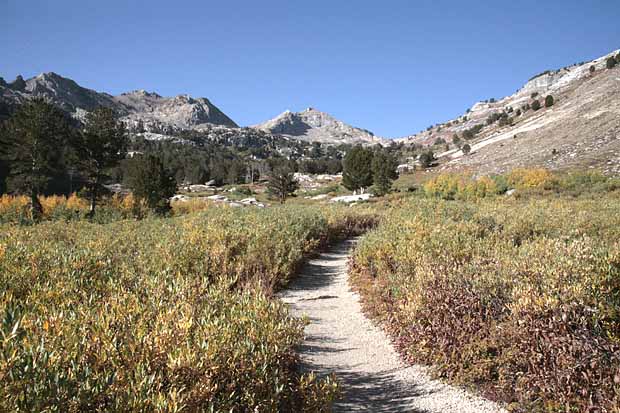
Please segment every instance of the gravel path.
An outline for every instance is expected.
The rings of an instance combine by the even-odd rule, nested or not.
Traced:
[[[335,412],[432,412],[477,413],[506,412],[494,403],[471,395],[460,389],[430,379],[422,366],[405,366],[383,332],[372,324],[361,312],[358,295],[350,290],[347,281],[347,261],[350,249],[354,246],[355,240],[350,240],[337,245],[307,264],[300,274],[280,296],[298,316],[308,315],[310,322],[306,329],[306,339],[300,350],[305,369],[316,371],[320,375],[334,372],[343,385],[344,397],[335,407]]]

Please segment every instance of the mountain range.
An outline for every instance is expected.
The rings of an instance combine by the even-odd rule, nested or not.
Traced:
[[[47,98],[78,119],[98,106],[112,107],[133,130],[142,130],[147,138],[164,139],[193,131],[215,131],[229,135],[253,132],[295,140],[328,144],[365,144],[430,146],[435,150],[443,169],[468,169],[483,173],[494,173],[521,166],[543,166],[551,168],[586,167],[601,168],[610,173],[620,173],[620,63],[614,69],[607,69],[606,61],[620,53],[615,51],[597,59],[543,72],[533,77],[511,96],[475,103],[461,115],[416,134],[396,139],[382,138],[365,129],[350,125],[312,107],[300,112],[286,111],[272,119],[249,128],[242,128],[208,99],[188,96],[163,97],[153,92],[138,90],[115,96],[83,87],[72,80],[53,73],[44,73],[26,80],[20,76],[9,84],[0,77],[0,119],[25,100],[38,96]],[[544,100],[549,95],[553,96],[554,106],[545,107]],[[459,149],[466,141],[472,152],[466,155]],[[530,109],[536,101],[543,103],[541,110]]]

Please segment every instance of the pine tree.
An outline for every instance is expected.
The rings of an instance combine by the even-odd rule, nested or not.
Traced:
[[[372,151],[361,146],[355,146],[348,152],[343,160],[343,185],[348,189],[352,191],[362,190],[372,185],[373,180],[372,167],[371,162],[372,164],[373,155]]]
[[[553,96],[551,95],[547,95],[545,99],[545,107],[549,108],[549,107],[553,106],[555,102]]]
[[[64,112],[41,98],[36,98],[21,106],[6,123],[0,132],[0,155],[9,166],[10,170],[8,185],[17,192],[29,194],[32,219],[37,220],[42,216],[42,207],[38,198],[52,178],[61,168],[61,158],[70,130],[69,124]]]
[[[609,57],[606,61],[606,67],[607,69],[611,69],[615,67],[617,63],[615,58],[613,57]]]
[[[275,168],[270,174],[267,186],[268,193],[280,201],[280,203],[284,203],[287,197],[293,194],[299,187],[297,180],[295,180],[292,170],[286,166],[280,166]]]
[[[393,181],[398,178],[398,174],[396,171],[397,163],[393,156],[381,150],[375,153],[372,160],[372,167],[374,187],[377,194],[380,195],[385,195],[390,191]]]
[[[532,110],[536,111],[540,109],[541,107],[541,105],[539,100],[534,100],[531,105]]]
[[[174,177],[169,171],[165,169],[162,161],[157,157],[153,155],[145,155],[143,156],[135,156],[132,160],[129,170],[128,183],[133,192],[136,204],[144,200],[149,208],[160,214],[164,214],[170,210],[170,199],[176,192],[177,187]]]
[[[420,163],[423,168],[427,168],[431,166],[435,160],[435,158],[434,153],[430,150],[429,150],[420,154],[418,159]]]
[[[124,124],[116,119],[115,113],[111,109],[102,107],[86,115],[85,126],[81,133],[76,134],[76,138],[73,143],[74,149],[78,157],[79,170],[86,176],[90,202],[90,217],[94,215],[97,201],[110,168],[116,167],[127,154],[127,137]]]

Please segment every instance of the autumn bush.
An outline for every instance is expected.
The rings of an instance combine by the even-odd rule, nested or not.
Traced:
[[[273,291],[286,284],[304,258],[332,238],[358,232],[374,224],[373,214],[337,206],[318,209],[291,206],[267,209],[235,209],[221,206],[174,218],[147,218],[141,221],[123,220],[103,225],[86,221],[51,221],[32,226],[2,225],[0,241],[0,411],[57,411],[80,412],[103,411],[216,412],[327,411],[339,389],[334,379],[299,373],[294,348],[303,338],[303,322],[291,316],[284,304],[272,297]]]
[[[351,282],[361,294],[365,311],[385,327],[407,360],[432,366],[436,375],[454,383],[475,387],[487,397],[504,402],[510,410],[520,412],[618,412],[620,404],[620,203],[613,193],[590,198],[554,197],[477,199],[473,202],[414,198],[390,212],[381,225],[360,242],[351,261]],[[512,177],[522,185],[545,185],[549,178],[543,173],[529,174],[517,173]]]
[[[620,190],[620,178],[607,176],[597,171],[552,171],[541,168],[517,168],[505,174],[475,177],[467,174],[451,173],[440,174],[428,180],[424,185],[424,193],[429,197],[447,200],[469,200],[492,197],[506,193],[508,189],[516,189],[518,192],[517,196],[524,196],[554,194],[568,194],[574,196],[597,193],[606,193]]]

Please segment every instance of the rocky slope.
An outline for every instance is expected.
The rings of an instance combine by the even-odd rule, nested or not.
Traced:
[[[111,107],[118,112],[129,125],[139,125],[147,130],[162,131],[173,129],[189,129],[202,125],[217,125],[229,127],[237,127],[236,123],[227,116],[206,98],[195,98],[185,95],[181,95],[174,97],[163,97],[155,93],[149,93],[143,90],[134,91],[115,96],[85,88],[79,85],[74,81],[53,73],[44,73],[25,81],[20,77],[10,84],[0,81],[0,101],[9,106],[13,106],[33,97],[43,97],[47,98],[77,118],[82,118],[85,112],[90,111],[99,106]]]
[[[385,143],[383,139],[377,137],[371,132],[367,130],[351,126],[341,121],[326,113],[317,110],[313,108],[309,108],[301,112],[296,112],[286,111],[276,117],[253,127],[257,129],[308,141],[315,141],[325,143],[350,143],[373,144]]]
[[[450,146],[449,150],[443,149],[439,156],[443,162],[441,168],[449,170],[470,170],[480,174],[501,172],[515,168],[540,166],[554,169],[581,168],[597,168],[611,174],[620,174],[620,88],[620,65],[608,70],[605,63],[609,57],[618,55],[618,50],[589,62],[546,72],[531,79],[513,95],[495,101],[477,102],[462,116],[418,134],[398,140],[407,144],[415,143],[425,145],[446,141]],[[455,133],[465,143],[471,145],[471,153],[467,156],[452,143]],[[463,139],[470,129],[477,126],[482,128],[473,139]],[[544,102],[546,95],[553,95],[555,104],[547,109]],[[538,99],[542,106],[539,110],[525,109]],[[489,124],[490,117],[499,118]],[[442,143],[434,148],[445,148]]]

